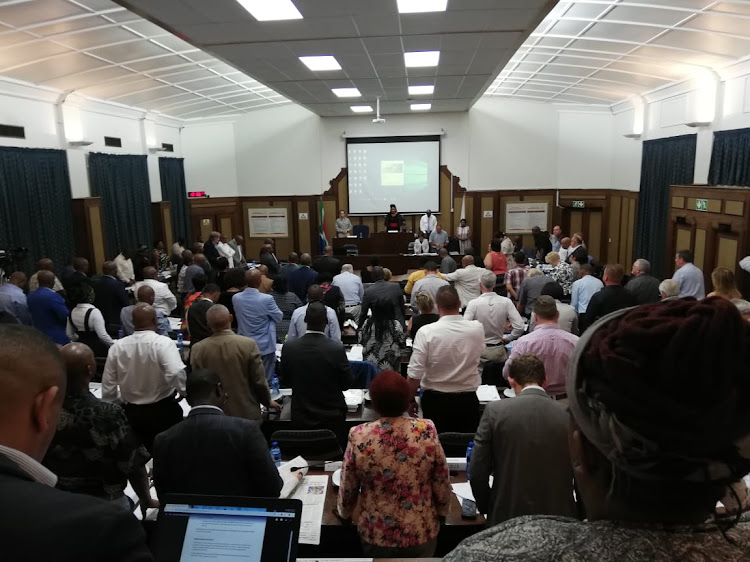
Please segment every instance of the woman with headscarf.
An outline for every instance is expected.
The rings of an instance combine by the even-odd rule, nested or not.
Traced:
[[[616,311],[593,324],[581,338],[569,363],[567,386],[571,422],[569,442],[577,488],[588,518],[584,521],[554,516],[525,516],[508,521],[465,540],[445,558],[445,562],[479,562],[499,560],[686,561],[737,561],[750,559],[750,523],[716,515],[717,503],[750,470],[750,387],[750,327],[731,302],[717,297],[700,301],[678,299]]]

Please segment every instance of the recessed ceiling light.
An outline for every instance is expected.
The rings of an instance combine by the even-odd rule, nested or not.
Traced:
[[[418,52],[408,52],[404,53],[405,65],[407,67],[430,67],[437,66],[439,62],[440,51],[420,51]]]
[[[368,113],[373,111],[372,107],[368,105],[363,105],[359,106],[350,106],[351,110],[356,113]]]
[[[434,85],[417,85],[413,86],[408,86],[408,93],[411,95],[429,95],[434,93]]]
[[[303,19],[302,15],[291,0],[237,0],[257,21],[271,21],[286,20]]]
[[[397,0],[398,10],[401,13],[414,13],[431,12],[446,11],[447,5],[447,0]]]
[[[429,103],[420,103],[416,104],[411,104],[410,107],[412,111],[426,111],[431,109],[431,104]]]
[[[333,88],[332,91],[337,97],[360,97],[361,95],[360,91],[356,88]]]
[[[342,70],[340,65],[334,56],[329,56],[300,56],[299,59],[304,64],[312,71],[325,71]]]

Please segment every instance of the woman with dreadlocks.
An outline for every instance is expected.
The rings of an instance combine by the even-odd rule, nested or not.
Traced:
[[[716,501],[750,470],[750,372],[750,326],[730,302],[720,297],[701,301],[675,300],[618,311],[600,319],[582,336],[570,361],[567,382],[571,421],[569,441],[577,489],[588,519],[584,521],[555,516],[529,516],[513,519],[467,539],[444,559],[449,562],[580,560],[593,561],[737,561],[750,559],[750,523],[742,517],[718,518],[715,514]]]

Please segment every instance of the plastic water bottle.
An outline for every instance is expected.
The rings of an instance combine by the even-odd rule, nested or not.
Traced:
[[[177,346],[178,350],[182,350],[183,348],[183,335],[181,331],[177,331]]]
[[[274,374],[272,379],[271,388],[271,394],[274,395],[278,394],[280,392],[279,381],[278,375]]]
[[[270,451],[271,456],[274,463],[277,468],[281,465],[281,452],[277,442],[273,442]]]
[[[118,339],[122,339],[124,334],[123,329],[121,326],[118,331]]]
[[[474,446],[474,442],[472,440],[468,445],[466,452],[466,468],[465,473],[468,481],[470,477],[470,463],[473,450]]]

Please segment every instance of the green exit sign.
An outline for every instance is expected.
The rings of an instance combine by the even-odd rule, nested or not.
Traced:
[[[573,201],[572,203],[572,207],[575,208],[585,208],[585,201]]]
[[[699,211],[707,211],[707,199],[696,199],[696,210]]]

